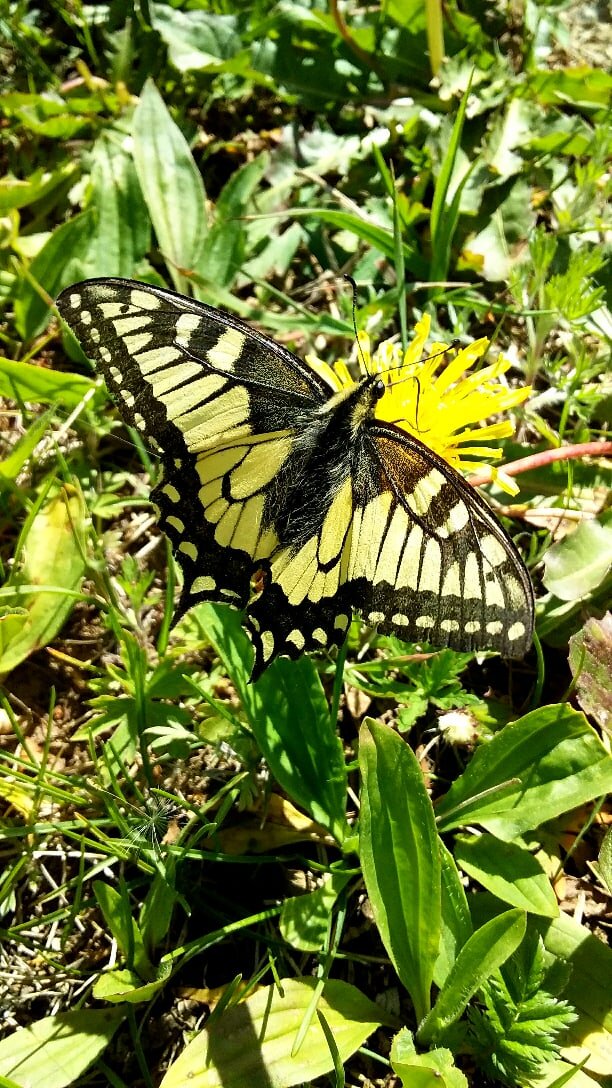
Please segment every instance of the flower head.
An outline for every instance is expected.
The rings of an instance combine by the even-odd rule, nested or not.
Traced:
[[[511,389],[501,380],[511,363],[501,355],[492,363],[472,372],[474,365],[486,352],[489,342],[483,338],[459,350],[449,359],[450,346],[440,343],[431,344],[427,358],[421,358],[430,332],[430,318],[425,314],[416,325],[414,338],[405,352],[397,342],[389,340],[382,342],[372,352],[368,333],[358,333],[360,376],[379,375],[387,389],[376,405],[376,419],[394,424],[423,443],[457,469],[469,471],[482,467],[474,458],[497,460],[503,455],[497,447],[479,444],[508,437],[514,432],[510,420],[481,425],[489,417],[512,408],[526,400],[531,391],[530,387]],[[345,360],[339,360],[331,365],[309,356],[308,362],[336,392],[355,384]],[[493,479],[511,495],[518,491],[517,484],[500,470],[493,470]]]

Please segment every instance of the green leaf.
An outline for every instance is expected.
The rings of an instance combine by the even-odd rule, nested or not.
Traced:
[[[36,417],[22,436],[12,447],[7,457],[0,461],[0,488],[2,485],[2,481],[14,483],[31,457],[36,447],[55,418],[55,408],[50,408],[44,413]],[[2,361],[0,359],[0,386]]]
[[[92,206],[96,211],[95,229],[90,242],[90,255],[98,276],[120,276],[131,278],[150,248],[151,234],[151,223],[138,180],[133,158],[124,148],[124,134],[105,132],[95,143],[92,152]]]
[[[318,1019],[312,1018],[298,1053],[292,1053],[296,1035],[309,1008],[317,981],[311,977],[281,980],[282,993],[274,986],[268,986],[211,1020],[210,1025],[195,1036],[163,1078],[160,1088],[227,1088],[290,1088],[329,1073],[334,1067],[333,1057]],[[392,1024],[391,1019],[375,1004],[354,987],[339,980],[328,980],[316,1007],[332,1031],[340,1059],[345,1062],[378,1026]]]
[[[433,281],[442,280],[447,278],[452,240],[457,226],[461,195],[475,163],[468,167],[460,179],[455,179],[454,189],[451,194],[451,181],[456,170],[470,88],[469,85],[463,96],[455,118],[447,149],[442,160],[435,186],[431,212],[430,226],[432,241],[432,258],[429,278]]]
[[[328,935],[331,912],[338,897],[350,878],[350,874],[343,872],[333,872],[325,875],[323,882],[319,888],[312,892],[284,900],[281,911],[279,927],[284,940],[294,947],[304,951],[320,951],[324,946]]]
[[[155,981],[155,970],[146,952],[140,929],[130,912],[130,905],[126,895],[121,893],[102,881],[94,881],[93,887],[95,895],[106,922],[110,929],[131,969],[136,972],[140,979],[146,982]]]
[[[441,872],[441,932],[439,953],[434,969],[434,982],[440,989],[448,976],[460,950],[471,936],[473,929],[467,897],[458,871],[452,856],[444,844],[440,842]]]
[[[245,249],[245,236],[242,224],[235,221],[215,223],[210,229],[205,240],[196,270],[197,274],[207,283],[213,284],[218,288],[226,288],[231,286],[240,270],[243,262]],[[208,292],[197,289],[197,295],[209,298]]]
[[[441,930],[441,890],[440,849],[431,802],[425,788],[421,769],[411,749],[395,732],[371,719],[366,719],[361,727],[359,752],[361,779],[360,857],[368,895],[382,940],[400,979],[410,994],[419,1020],[425,1015],[430,1006],[430,992]]]
[[[68,410],[76,408],[86,397],[96,390],[96,383],[85,377],[75,374],[58,372],[23,362],[0,359],[0,396],[15,400],[19,405],[25,402],[61,404]],[[105,398],[102,393],[100,399]]]
[[[401,1081],[403,1088],[468,1088],[468,1083],[463,1073],[456,1069],[451,1051],[444,1048],[434,1049],[425,1054],[418,1054],[414,1045],[411,1033],[404,1027],[393,1039],[390,1057],[392,1069]]]
[[[393,262],[395,258],[395,242],[392,230],[381,226],[371,221],[351,213],[341,211],[331,210],[324,207],[317,207],[308,209],[291,209],[292,218],[309,218],[319,223],[324,222],[334,226],[339,230],[346,230],[354,234],[363,241],[379,250]],[[411,245],[404,241],[404,260],[407,269],[417,276],[426,274],[426,264]]]
[[[574,679],[577,698],[585,713],[591,715],[602,729],[608,731],[612,730],[612,686],[610,682],[612,675],[612,614],[608,612],[600,621],[594,618],[588,619],[583,628],[570,639],[569,654],[569,664]]]
[[[565,601],[572,601],[587,596],[598,587],[612,566],[612,519],[605,524],[595,519],[582,521],[575,531],[549,548],[544,557],[545,573],[543,578],[544,586],[559,599]]]
[[[77,168],[76,163],[66,160],[51,171],[39,167],[26,178],[18,178],[7,176],[0,178],[0,213],[5,213],[11,209],[26,207],[47,196],[60,186],[69,182],[76,172]]]
[[[563,1040],[562,1052],[567,1059],[577,1062],[587,1058],[587,1069],[602,1077],[608,1076],[611,1068],[612,1044],[612,1006],[610,1000],[610,980],[612,976],[612,950],[573,919],[562,913],[542,932],[545,948],[555,956],[569,965],[571,972],[563,996],[578,1012],[578,1020],[569,1026]]]
[[[39,1085],[45,1088],[65,1088],[75,1082],[104,1051],[125,1016],[125,1008],[95,1010],[87,1009],[52,1015],[18,1030],[0,1042],[0,1074],[6,1077],[16,1077],[19,1087]]]
[[[434,1007],[419,1027],[417,1038],[420,1044],[430,1044],[440,1038],[447,1029],[460,1018],[470,999],[483,984],[509,957],[520,945],[526,931],[526,917],[523,911],[513,909],[494,918],[478,929],[461,950],[446,981],[439,994]]]
[[[17,553],[23,555],[23,562],[15,567],[0,594],[0,604],[4,614],[0,616],[0,676],[8,673],[35,651],[46,645],[57,635],[72,609],[85,571],[85,546],[86,513],[81,494],[67,487],[46,502],[28,520],[21,535]]]
[[[249,682],[252,660],[252,649],[248,638],[241,626],[239,612],[224,606],[201,605],[191,613],[217,650],[239,693],[252,730],[274,776],[295,802],[303,806],[313,819],[327,828],[340,843],[349,832],[345,816],[347,777],[342,746],[330,722],[328,705],[314,663],[307,657],[292,661],[282,658],[276,660],[254,684]]]
[[[172,119],[163,100],[152,81],[148,79],[133,117],[133,154],[141,189],[145,199],[161,251],[167,261],[170,275],[177,290],[187,291],[188,281],[180,269],[190,270],[196,267],[207,230],[205,207],[206,196],[202,180],[184,135]]]
[[[549,880],[536,858],[525,848],[514,842],[504,842],[488,834],[467,836],[457,836],[455,843],[454,856],[460,868],[501,900],[529,912],[551,918],[557,917],[559,912],[557,901]]]
[[[168,60],[181,72],[191,69],[209,71],[222,67],[223,61],[230,58],[242,48],[241,40],[237,33],[237,20],[235,15],[225,15],[194,9],[184,12],[162,3],[152,3],[150,7],[153,25],[168,47]]]
[[[442,799],[436,810],[440,828],[446,830],[477,822],[503,840],[510,840],[565,812],[612,790],[612,760],[596,733],[587,723],[583,715],[564,704],[543,707],[506,726],[487,743],[477,750],[467,768]]]
[[[89,263],[88,248],[94,223],[91,211],[87,211],[69,220],[55,230],[33,260],[29,269],[29,277],[20,283],[15,301],[15,319],[18,330],[25,340],[30,340],[42,330],[48,318],[50,304],[62,288],[93,274],[94,270]],[[45,288],[39,292],[36,285],[41,285]]]
[[[612,829],[609,829],[605,835],[600,848],[597,865],[597,870],[600,877],[607,887],[609,892],[612,894]]]
[[[93,989],[93,995],[97,1000],[109,1002],[113,1004],[123,1003],[132,1004],[139,1004],[150,1001],[163,987],[166,980],[162,978],[149,982],[144,983],[139,975],[127,969],[115,970],[102,973],[95,982]]]

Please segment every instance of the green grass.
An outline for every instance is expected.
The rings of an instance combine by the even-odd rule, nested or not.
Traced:
[[[1,431],[0,460],[0,731],[2,1003],[0,1082],[10,1086],[224,1086],[382,1084],[392,1071],[403,1085],[506,1086],[553,1085],[586,1059],[569,1084],[609,1086],[611,952],[588,925],[611,886],[609,839],[602,844],[612,773],[609,751],[611,586],[609,297],[604,230],[609,229],[610,79],[597,57],[561,49],[577,8],[554,3],[527,4],[522,22],[503,4],[397,4],[356,10],[315,4],[84,6],[57,2],[48,10],[17,3],[0,16],[0,112],[4,175],[0,181]],[[158,461],[122,423],[88,362],[54,317],[51,303],[61,289],[87,276],[125,276],[171,287],[250,320],[295,350],[333,360],[354,351],[352,300],[345,272],[358,283],[356,322],[376,342],[430,315],[434,340],[467,342],[485,336],[512,360],[511,385],[533,384],[532,397],[514,416],[515,437],[499,444],[521,490],[510,502],[496,484],[485,488],[529,565],[536,589],[538,644],[522,664],[444,650],[433,654],[354,624],[343,652],[274,663],[254,686],[248,683],[251,649],[234,611],[202,605],[171,627],[177,572],[148,500]],[[586,904],[582,923],[573,918],[576,895]]]

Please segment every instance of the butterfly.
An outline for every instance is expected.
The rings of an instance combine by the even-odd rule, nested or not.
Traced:
[[[493,649],[511,657],[522,657],[531,644],[534,618],[533,586],[519,553],[483,498],[448,464],[419,440],[394,425],[376,419],[376,406],[386,390],[381,377],[367,374],[339,392],[289,350],[230,314],[156,286],[115,278],[82,281],[64,290],[56,302],[60,314],[100,370],[125,422],[141,432],[161,461],[164,475],[151,494],[184,576],[177,617],[201,601],[223,602],[243,611],[243,624],[254,646],[253,680],[280,654],[294,659],[302,653],[343,644],[354,610],[369,624],[405,640],[465,650]]]

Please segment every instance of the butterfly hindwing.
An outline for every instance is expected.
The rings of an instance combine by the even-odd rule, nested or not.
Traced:
[[[246,611],[244,622],[255,649],[254,678],[279,654],[291,656],[342,643],[354,609],[370,624],[407,640],[471,649],[490,648],[519,658],[530,645],[533,623],[533,590],[520,556],[483,499],[440,457],[396,426],[375,420],[376,378],[365,378],[335,395],[315,372],[289,351],[232,316],[166,290],[126,280],[102,279],[77,284],[63,292],[56,305],[90,356],[96,360],[126,422],[138,429],[160,456],[164,475],[151,494],[185,576],[179,615],[201,600],[222,601]]]
[[[245,618],[256,646],[257,663],[263,667],[277,652],[291,656],[342,641],[353,611],[359,611],[368,624],[406,640],[476,650],[494,647],[510,657],[524,657],[532,637],[532,586],[519,554],[486,503],[450,466],[421,443],[388,424],[374,424],[368,433],[369,440],[356,478],[351,475],[337,491],[319,529],[298,550],[286,548],[274,554],[268,584]]]

